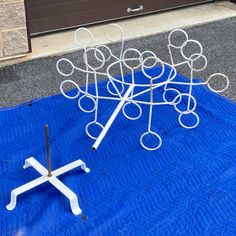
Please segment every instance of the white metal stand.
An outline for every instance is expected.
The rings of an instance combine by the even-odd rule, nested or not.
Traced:
[[[9,210],[13,210],[16,207],[18,194],[19,195],[48,181],[69,199],[71,209],[74,215],[78,215],[82,213],[78,203],[78,199],[75,193],[72,191],[57,178],[57,176],[61,175],[69,171],[78,167],[82,167],[80,168],[87,173],[90,172],[90,169],[86,167],[85,163],[81,160],[77,160],[56,170],[52,172],[51,171],[51,176],[48,176],[48,170],[38,162],[35,158],[31,157],[25,160],[25,165],[22,167],[25,169],[29,167],[32,167],[42,175],[42,176],[34,180],[11,191],[11,198],[10,203],[5,207]]]
[[[85,130],[88,136],[95,141],[92,148],[96,151],[120,111],[128,120],[136,120],[141,117],[143,111],[142,106],[149,106],[148,124],[141,135],[139,141],[142,147],[147,150],[152,151],[159,149],[162,144],[162,139],[153,126],[153,122],[154,108],[158,106],[172,106],[179,113],[178,122],[183,128],[192,129],[198,126],[200,119],[196,111],[197,102],[193,95],[194,87],[205,85],[212,91],[216,93],[224,92],[229,86],[229,79],[226,75],[219,73],[215,73],[211,75],[203,81],[195,80],[195,78],[199,78],[198,72],[204,71],[207,66],[207,59],[203,52],[203,48],[200,42],[190,38],[184,30],[180,29],[175,29],[169,33],[167,45],[169,56],[169,63],[161,60],[153,51],[140,51],[134,48],[128,48],[124,50],[125,42],[122,28],[116,24],[111,24],[107,26],[114,29],[112,31],[106,30],[105,35],[110,42],[117,42],[117,47],[119,52],[112,51],[109,45],[101,45],[93,46],[93,36],[91,31],[85,28],[80,28],[75,31],[75,40],[80,48],[83,50],[83,58],[84,66],[79,67],[72,63],[69,59],[63,58],[59,59],[57,63],[57,71],[66,78],[60,85],[61,92],[67,99],[78,99],[78,106],[83,112],[90,113],[94,113],[94,119],[86,124]],[[110,100],[119,102],[116,108],[104,126],[101,121],[98,110],[100,100]],[[177,74],[177,69],[182,66],[188,69],[188,76],[189,80],[179,80]],[[106,86],[108,94],[102,95],[98,82],[97,76],[107,79]],[[69,78],[75,72],[80,73],[79,80],[81,84],[81,78],[84,78],[85,87],[81,87],[73,80]],[[72,85],[77,89],[77,94],[73,96],[67,93],[66,85]],[[80,33],[87,34],[87,42],[83,45],[79,42]],[[138,115],[128,115],[127,111],[127,107],[138,109]],[[213,86],[215,80],[220,80],[223,86],[217,89]],[[95,126],[101,130],[100,134],[96,136],[91,132]],[[93,78],[95,89],[91,90],[89,87],[89,78]],[[158,90],[162,97],[154,96],[154,90]],[[155,143],[151,144],[148,140],[148,136],[155,139]],[[93,104],[93,108],[86,108],[87,103]],[[183,117],[192,117],[191,123]],[[141,98],[143,94],[150,94],[145,99]],[[175,59],[176,52],[178,52],[179,58]],[[174,96],[171,100],[168,94]],[[116,70],[117,76],[113,75]],[[175,88],[178,84],[180,89]],[[137,71],[140,76],[135,75]],[[126,72],[128,76],[124,76]]]

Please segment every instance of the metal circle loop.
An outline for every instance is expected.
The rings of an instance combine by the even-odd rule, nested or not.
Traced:
[[[208,78],[206,82],[209,89],[214,92],[217,93],[221,93],[228,89],[229,85],[229,78],[225,75],[221,73],[215,73],[213,74]],[[220,76],[225,79],[226,83],[225,87],[223,89],[219,90],[213,89],[210,84],[210,81],[215,77],[217,76]]]
[[[181,93],[183,94],[179,93],[181,94],[177,95],[173,101],[173,104],[176,111],[180,113],[187,114],[192,112],[196,109],[197,103],[195,98],[190,94],[186,93]],[[183,97],[185,97],[185,96],[189,98],[193,101],[193,107],[189,109],[182,111],[176,106],[181,102]],[[176,103],[176,101],[178,98],[179,100]],[[190,104],[191,106],[191,102],[190,100]]]
[[[148,57],[143,60],[142,67],[142,71],[145,76],[150,79],[155,80],[162,77],[165,71],[165,67],[163,62],[162,61],[162,60],[155,56],[156,57]],[[154,59],[155,61],[155,66],[158,63],[162,64],[161,65],[161,70],[160,74],[156,76],[152,76],[148,74],[147,73],[145,70],[145,68],[149,68],[150,69],[149,65],[148,67],[145,66],[145,62],[146,64],[147,60],[151,60],[149,59]]]
[[[91,32],[91,31],[86,28],[85,28],[81,27],[83,28],[79,28],[75,31],[74,36],[76,42],[80,47],[84,49],[91,46],[93,41],[93,36]],[[89,37],[88,36],[88,40],[85,45],[81,44],[80,42],[82,41],[77,39],[79,33],[81,33],[83,31],[87,33]]]
[[[84,112],[89,113],[93,112],[96,108],[96,102],[94,98],[92,96],[88,95],[84,94],[86,95],[81,96],[78,101],[78,105],[80,109]],[[94,104],[92,109],[88,110],[86,109],[82,106],[82,102],[85,98],[86,99],[92,100],[93,104]]]
[[[103,54],[106,62],[110,60],[113,55],[110,49],[105,45],[100,45],[96,46],[96,49],[100,50],[102,53],[101,48],[105,48],[108,52],[109,56],[106,58],[104,54],[103,52]],[[99,57],[97,51],[95,51],[95,57],[98,61],[102,62],[104,60],[100,58]]]
[[[62,58],[58,60],[56,66],[57,71],[62,75],[66,77],[67,77],[73,74],[75,69],[75,67],[72,62],[68,59],[64,58]],[[63,62],[69,63],[69,64],[71,67],[71,71],[68,73],[63,72],[60,67],[60,64]]]
[[[182,45],[187,41],[188,41],[188,36],[186,32],[184,30],[180,29],[175,29],[173,30],[169,33],[168,38],[169,45],[170,45],[176,48],[181,48]],[[182,43],[181,41],[181,44],[178,45],[173,43],[172,41],[174,40],[170,39],[174,37],[172,36],[177,33],[181,33],[180,34],[184,35],[185,39]]]
[[[96,140],[98,138],[94,136],[89,132],[89,127],[92,125],[96,125],[102,129],[105,127],[100,123],[96,121],[91,121],[93,122],[90,122],[86,125],[85,130],[86,130],[86,134],[92,139]]]
[[[81,91],[77,83],[71,80],[64,80],[60,85],[60,90],[64,97],[68,98],[69,99],[73,99],[77,98],[80,94]],[[73,96],[71,96],[67,95],[63,88],[63,87],[65,83],[70,83],[74,85],[78,90],[77,94]]]
[[[196,60],[201,57],[203,53],[203,49],[201,44],[198,41],[194,40],[188,40],[184,42],[180,48],[181,54],[185,60],[189,61],[191,57],[195,54],[198,54],[198,57],[194,59]],[[192,54],[189,56],[185,55],[184,50],[185,47],[189,44],[191,43],[196,44],[199,48],[199,52],[196,52]]]
[[[161,147],[162,143],[162,138],[156,133],[152,131],[148,131],[144,133],[143,133],[140,138],[140,143],[143,148],[149,151],[153,151],[159,149]],[[153,147],[152,148],[145,145],[143,141],[144,137],[148,135],[152,135],[158,139],[159,141],[159,143],[157,143],[157,146]]]
[[[168,101],[166,97],[166,93],[169,91],[173,91],[177,93],[177,95],[176,96],[179,96],[180,92],[176,89],[172,88],[168,88],[164,90],[163,95],[163,100],[168,103],[173,103],[176,99],[176,97],[172,98],[174,99],[172,101]],[[180,101],[177,101],[178,104]],[[181,99],[181,97],[178,98]]]
[[[154,52],[146,50],[147,51],[144,51],[141,53],[142,57],[143,61],[144,60],[149,57],[151,56],[152,57],[156,57],[156,54]],[[152,64],[154,65],[146,66],[143,64],[145,63],[141,64],[145,66],[145,68],[151,68],[155,66],[156,65],[156,61]],[[145,55],[149,55],[148,54],[150,55],[146,57]]]
[[[198,125],[200,121],[200,119],[198,115],[194,112],[189,112],[191,113],[181,113],[178,118],[178,120],[181,126],[187,129],[192,129],[198,126]],[[196,123],[193,125],[188,125],[184,124],[183,120],[182,119],[183,116],[187,116],[188,115],[194,115],[196,119]]]
[[[142,109],[138,103],[131,101],[126,103],[125,103],[123,107],[122,106],[122,111],[124,115],[127,119],[134,120],[136,120],[140,118],[142,114]],[[130,117],[132,116],[127,115],[125,108],[128,107],[126,106],[131,104],[134,105],[138,108],[139,112],[140,113],[136,116],[134,117]]]
[[[113,92],[110,88],[110,86],[111,84],[114,88],[115,84],[114,86],[110,80],[109,80],[106,85],[106,87],[109,93],[115,96],[120,95],[123,93],[124,89],[124,85],[120,83],[121,87],[121,91],[119,91],[120,90],[116,87],[118,91],[117,91]]]
[[[113,23],[108,25],[106,30],[105,32],[105,36],[108,41],[112,42],[123,41],[123,29],[117,24]],[[119,38],[115,40],[110,37],[109,38],[108,29],[110,27],[115,27],[119,30],[119,34],[120,34]]]
[[[141,66],[142,62],[142,55],[137,49],[131,48],[129,48],[125,50],[122,57],[123,63],[128,69],[133,70],[137,69]],[[125,57],[128,52],[133,52],[138,54],[138,57],[136,58],[132,58],[134,57],[130,58],[129,57],[127,58]],[[127,64],[127,61],[138,61],[139,63],[138,65],[134,66],[133,67]]]
[[[190,68],[191,69],[194,71],[199,72],[204,70],[207,66],[207,59],[204,55],[197,53],[195,53],[190,56],[188,61],[190,62],[188,64]],[[202,66],[203,67],[198,68],[194,68],[194,64],[192,64],[200,59],[202,58],[204,62]],[[196,56],[198,57],[194,58],[192,57]]]
[[[106,61],[105,58],[104,54],[97,48],[89,48],[89,49],[85,51],[83,56],[84,62],[90,69],[95,70],[101,69],[104,65]],[[96,67],[91,66],[88,61],[88,53],[91,52],[94,51],[94,56],[97,51],[100,55],[102,59],[97,60],[101,62],[101,65]]]

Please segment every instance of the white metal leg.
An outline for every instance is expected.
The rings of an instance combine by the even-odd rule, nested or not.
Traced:
[[[72,211],[74,215],[78,215],[82,213],[82,212],[79,206],[77,197],[75,193],[73,192],[65,185],[59,180],[55,177],[53,177],[49,179],[49,182],[55,187],[63,194],[68,198],[70,202],[70,206]]]
[[[59,168],[56,170],[52,172],[52,176],[56,176],[55,177],[65,173],[69,171],[78,167],[82,167],[80,168],[87,173],[91,172],[90,171],[90,169],[86,167],[85,163],[84,162],[80,160],[77,160],[73,162],[64,166]]]
[[[37,160],[32,157],[28,158],[25,161],[25,165],[22,167],[25,169],[31,167],[32,167],[38,171],[41,175],[47,175],[48,172],[46,168],[40,164]]]
[[[80,168],[87,173],[90,172],[90,169],[86,167],[86,165],[83,161],[79,160],[73,162],[52,172],[52,176],[47,176],[48,172],[46,168],[41,165],[37,160],[32,157],[29,158],[25,160],[25,165],[22,167],[25,169],[29,167],[32,167],[42,175],[42,176],[30,182],[15,189],[11,191],[11,196],[10,203],[5,207],[9,210],[13,210],[16,207],[18,194],[19,195],[48,181],[62,193],[69,199],[72,212],[76,215],[80,214],[82,212],[80,208],[78,203],[78,199],[75,193],[73,192],[65,185],[58,179],[56,177],[78,167],[82,167]]]
[[[105,136],[110,127],[119,113],[127,99],[133,90],[134,89],[134,85],[130,85],[124,96],[121,100],[111,116],[105,126],[100,134],[96,140],[92,147],[95,151],[96,150]]]
[[[17,201],[17,196],[29,190],[38,186],[39,185],[48,181],[47,177],[43,176],[42,176],[30,182],[19,187],[15,189],[11,192],[11,200],[9,204],[5,207],[9,210],[13,210],[15,208]]]

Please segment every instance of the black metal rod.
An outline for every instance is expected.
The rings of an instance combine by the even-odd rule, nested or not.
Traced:
[[[48,177],[51,177],[52,176],[51,171],[51,162],[50,153],[49,138],[49,129],[47,123],[45,126],[45,139],[46,149],[47,161]]]

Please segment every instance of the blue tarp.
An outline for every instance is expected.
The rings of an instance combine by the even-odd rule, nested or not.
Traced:
[[[2,110],[0,116],[0,235],[28,235],[32,236],[55,235],[106,235],[110,236],[123,235],[236,235],[236,107],[234,103],[209,91],[205,86],[194,87],[194,95],[198,104],[196,111],[200,118],[200,123],[197,128],[190,130],[182,128],[178,122],[178,114],[172,106],[162,106],[154,108],[153,122],[153,129],[163,137],[163,145],[159,150],[152,152],[143,149],[139,142],[139,136],[147,130],[148,114],[148,107],[143,107],[143,116],[137,121],[129,121],[120,113],[97,151],[92,151],[93,140],[87,137],[84,129],[86,124],[93,119],[93,114],[82,113],[77,106],[77,100],[69,100],[60,95],[45,98],[13,108]],[[33,168],[23,169],[24,160],[28,157],[33,156],[46,167],[44,128],[45,123],[49,124],[52,162],[53,170],[78,159],[83,159],[91,170],[88,174],[78,168],[58,178],[77,194],[83,214],[76,217],[71,213],[68,200],[50,184],[46,183],[20,196],[16,208],[12,211],[7,211],[5,207],[9,202],[11,190],[40,176]],[[99,119],[104,125],[118,102],[110,101],[102,101],[99,106]],[[98,87],[106,94],[105,82],[101,82]],[[176,86],[181,91],[187,91],[187,86]],[[162,96],[160,91],[154,96]],[[146,94],[144,98],[148,99],[150,95]]]

